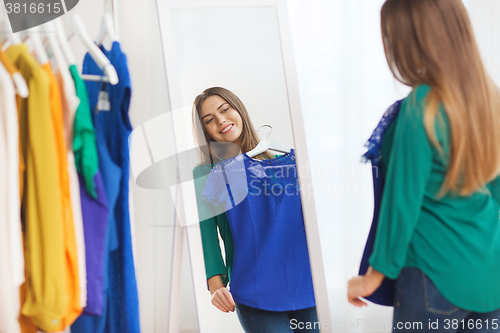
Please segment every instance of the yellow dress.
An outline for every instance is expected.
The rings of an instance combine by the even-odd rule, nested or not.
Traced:
[[[50,82],[46,73],[29,53],[26,44],[10,46],[5,53],[27,81],[30,96],[26,99],[18,99],[21,153],[25,164],[25,169],[22,173],[21,213],[24,231],[25,269],[26,279],[20,319],[21,324],[29,326],[30,319],[39,329],[49,332],[61,328],[61,320],[66,312],[67,292],[66,262],[63,195],[60,183],[60,171],[57,140],[51,111],[50,92]]]
[[[54,126],[54,135],[56,139],[57,147],[57,162],[59,167],[60,185],[62,191],[64,226],[64,234],[66,257],[66,265],[65,269],[66,279],[66,304],[64,314],[62,318],[59,322],[59,326],[51,331],[60,331],[72,324],[81,313],[82,309],[80,302],[80,293],[78,263],[75,228],[73,218],[69,181],[66,140],[64,132],[63,107],[59,85],[56,77],[52,71],[50,62],[42,66],[48,76],[50,84],[50,100],[52,115]]]

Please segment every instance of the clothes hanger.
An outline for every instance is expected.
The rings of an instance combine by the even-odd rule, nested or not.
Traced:
[[[1,22],[1,24],[0,24],[5,35],[5,39],[2,40],[2,49],[5,50],[8,46],[13,45],[17,45],[23,43],[18,35],[13,33],[9,22],[7,17],[4,17]]]
[[[53,32],[55,31],[55,26],[53,22],[49,21],[44,24],[44,27],[47,32],[45,34],[48,40],[50,48],[53,54],[58,68],[63,68],[67,70],[68,66],[62,50],[57,37]]]
[[[39,28],[36,26],[27,30],[27,34],[29,38],[32,42],[36,57],[36,58],[41,65],[46,65],[49,61],[49,59],[46,51],[41,41],[40,37]]]
[[[0,26],[4,32],[6,39],[1,41],[3,42],[2,49],[6,49],[8,46],[21,44],[22,42],[20,38],[17,34],[12,33],[12,31],[7,15],[5,11],[3,11],[4,16],[0,23]],[[10,74],[11,75],[16,91],[19,96],[23,98],[27,98],[29,94],[29,90],[26,82],[23,76],[19,72],[15,72]],[[3,61],[10,61],[6,57],[2,57]]]
[[[291,151],[275,140],[271,139],[269,139],[269,135],[271,134],[273,129],[272,126],[268,125],[262,125],[257,132],[259,132],[262,127],[269,127],[272,131],[268,134],[266,139],[259,142],[259,143],[255,148],[245,154],[251,158],[267,151],[267,150],[271,150],[281,152],[286,154],[291,152],[289,151]]]
[[[1,17],[2,17],[0,25],[3,31],[3,34],[5,34],[5,39],[2,39],[2,50],[5,50],[8,46],[21,44],[22,42],[18,35],[13,33],[8,16],[5,6],[1,6],[0,12],[2,13]]]
[[[62,23],[62,18],[61,17],[53,21],[55,22],[54,23],[58,42],[61,47],[63,53],[65,58],[69,65],[76,65],[76,61],[74,56],[69,45],[64,29],[64,27]]]
[[[29,94],[29,90],[26,82],[24,78],[21,73],[17,72],[11,74],[12,80],[13,78],[14,85],[16,89],[16,93],[22,98],[27,98]]]
[[[90,38],[81,19],[77,14],[73,14],[72,19],[74,29],[76,34],[77,34],[87,47],[88,51],[91,56],[95,61],[100,68],[105,72],[106,76],[104,78],[100,76],[92,75],[81,75],[82,79],[86,80],[95,81],[103,81],[108,82],[113,85],[116,85],[118,82],[118,76],[116,71],[114,67],[109,60],[93,41]]]
[[[115,32],[113,21],[111,14],[107,13],[104,13],[102,18],[101,23],[99,34],[95,41],[96,45],[102,45],[102,43],[107,34],[112,43],[119,40]]]
[[[39,27],[34,25],[32,28],[19,32],[20,39],[24,39],[24,43],[29,40],[31,42],[35,56],[39,64],[44,65],[49,62],[48,57],[42,42],[41,43]],[[27,19],[29,22],[31,18],[28,17]],[[16,35],[18,34],[13,34]]]
[[[81,74],[82,79],[90,81],[99,81],[108,82],[115,86],[118,82],[118,76],[114,67],[109,60],[104,54],[90,38],[81,19],[78,15],[74,14],[72,16],[73,29],[75,33],[83,42],[86,46],[90,55],[101,69],[105,72],[105,76]],[[76,61],[68,42],[61,19],[57,19],[55,22],[58,39],[65,57],[70,65],[76,65]]]

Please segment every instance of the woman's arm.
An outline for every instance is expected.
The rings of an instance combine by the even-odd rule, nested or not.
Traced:
[[[226,289],[219,274],[208,279],[208,283],[210,291],[212,295],[212,304],[220,310],[224,312],[235,312],[235,303],[233,299],[231,294],[227,288]]]
[[[228,281],[228,269],[224,262],[222,257],[217,228],[217,217],[210,217],[213,213],[209,211],[207,204],[202,200],[201,195],[207,179],[208,174],[210,173],[211,167],[207,165],[200,165],[193,170],[197,200],[198,211],[200,220],[200,227],[206,272],[208,288],[212,296],[212,304],[222,311],[227,312],[235,310],[235,304],[231,294],[225,287]]]
[[[417,88],[403,101],[400,112],[396,120],[393,140],[388,159],[384,188],[381,202],[379,219],[373,252],[369,260],[370,265],[375,269],[391,279],[396,279],[404,265],[406,260],[408,248],[419,218],[427,184],[433,166],[433,151],[424,126],[425,99],[431,87],[422,85]]]
[[[207,278],[208,287],[212,296],[212,304],[220,310],[224,312],[235,311],[235,304],[231,294],[225,286],[228,280],[228,267],[223,263],[217,230],[216,218],[212,218],[201,222],[201,232]],[[226,246],[230,245],[225,242]]]
[[[388,159],[384,188],[381,202],[379,219],[373,252],[369,259],[370,267],[366,275],[353,278],[349,282],[348,298],[351,303],[357,306],[362,306],[367,304],[357,298],[371,295],[381,284],[385,276],[396,279],[405,263],[409,244],[419,218],[426,187],[432,169],[433,157],[432,147],[425,130],[423,119],[425,107],[425,98],[430,90],[429,86],[420,86],[411,93],[403,102],[400,112],[396,121],[393,140]]]
[[[221,275],[216,275],[214,276],[213,276],[207,280],[208,286],[211,294],[212,296],[215,292],[221,288],[225,287],[222,281]]]
[[[202,198],[201,194],[211,170],[211,166],[209,165],[203,164],[196,167],[193,171],[199,219],[200,219],[200,229],[203,249],[207,280],[216,275],[222,275],[225,277],[228,275],[227,268],[223,260],[219,243],[219,237],[217,227],[217,221],[212,208],[209,203],[205,202]],[[227,283],[227,277],[226,279],[225,283]]]

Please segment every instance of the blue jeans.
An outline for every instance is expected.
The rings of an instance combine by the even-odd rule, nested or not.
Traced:
[[[316,307],[292,311],[268,311],[255,308],[236,303],[236,311],[240,322],[243,328],[246,333],[286,333],[295,332],[319,333],[319,324],[316,311]]]
[[[500,333],[500,309],[489,313],[480,313],[468,311],[457,307],[445,299],[431,281],[420,269],[412,267],[407,267],[402,270],[396,282],[396,289],[394,301],[394,309],[393,332],[431,332],[435,333],[472,332],[479,332],[483,333],[492,332]]]

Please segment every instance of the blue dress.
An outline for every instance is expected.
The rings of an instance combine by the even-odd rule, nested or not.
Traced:
[[[300,194],[294,150],[289,153],[270,160],[255,160],[243,154],[219,163],[212,169],[202,193],[202,198],[213,206],[215,210],[223,209],[227,214],[234,243],[234,256],[230,289],[235,302],[259,309],[271,311],[290,311],[308,308],[315,306],[314,294]]]
[[[122,51],[118,42],[113,42],[111,50],[101,49],[116,69],[119,79],[119,83],[113,86],[108,83],[86,81],[96,134],[101,171],[105,183],[108,202],[111,214],[108,220],[108,226],[106,243],[107,255],[105,260],[106,268],[104,283],[105,302],[102,316],[81,316],[72,326],[72,332],[81,333],[87,332],[98,333],[105,333],[140,332],[138,296],[132,248],[130,219],[129,212],[129,149],[128,140],[132,129],[128,115],[131,92],[131,86],[126,56]],[[89,54],[86,54],[83,66],[83,74],[104,75]],[[107,94],[108,108],[98,104],[98,99],[103,93]]]
[[[363,162],[371,161],[372,165],[372,171],[374,190],[374,213],[371,227],[362,258],[359,271],[359,275],[363,275],[367,272],[369,265],[369,258],[373,251],[378,223],[381,202],[384,186],[384,177],[380,171],[381,153],[381,147],[384,134],[396,118],[399,112],[402,103],[402,99],[393,104],[384,114],[378,125],[365,145],[369,149],[362,157]],[[371,295],[365,298],[372,302],[380,305],[393,306],[395,281],[385,277],[380,287]]]

